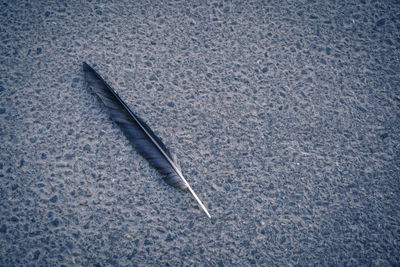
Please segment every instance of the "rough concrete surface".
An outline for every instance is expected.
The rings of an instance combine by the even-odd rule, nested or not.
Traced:
[[[322,1],[315,0],[281,1],[7,1],[0,0],[0,266],[209,266],[370,265],[387,266],[400,264],[400,1]],[[148,123],[180,160],[183,172],[212,215],[211,220],[202,212],[188,192],[178,190],[165,184],[158,173],[136,151],[110,117],[106,108],[84,83],[82,61],[88,62],[106,79],[132,109]]]

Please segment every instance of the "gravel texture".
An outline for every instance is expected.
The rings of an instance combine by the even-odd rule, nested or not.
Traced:
[[[0,1],[0,266],[146,266],[353,265],[400,266],[400,1],[221,1]],[[87,61],[108,81],[131,108],[148,123],[180,159],[183,172],[212,215],[209,220],[188,192],[180,191],[165,184],[158,173],[135,151],[117,125],[111,121],[106,109],[85,84],[82,68],[82,61]]]

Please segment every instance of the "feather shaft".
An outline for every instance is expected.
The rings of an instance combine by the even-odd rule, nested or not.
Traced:
[[[90,88],[95,92],[102,101],[106,107],[110,108],[111,117],[121,128],[128,138],[142,155],[162,174],[165,182],[177,188],[189,190],[208,217],[211,218],[209,212],[182,174],[176,159],[168,150],[162,142],[154,133],[147,124],[133,113],[130,109],[115,92],[94,69],[84,62],[83,65],[85,76]]]

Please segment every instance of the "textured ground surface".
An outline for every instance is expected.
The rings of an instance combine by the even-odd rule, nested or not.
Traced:
[[[297,3],[276,1],[240,3],[210,2],[186,3],[182,1],[154,4],[146,1],[28,1],[1,1],[0,12],[0,266],[58,266],[199,265],[337,265],[400,265],[400,259],[400,51],[400,5],[398,1],[292,1]],[[179,158],[184,173],[213,216],[210,221],[188,193],[177,190],[165,184],[157,173],[131,146],[118,127],[111,121],[104,106],[84,84],[82,67],[83,60],[94,66],[138,115],[142,116]]]

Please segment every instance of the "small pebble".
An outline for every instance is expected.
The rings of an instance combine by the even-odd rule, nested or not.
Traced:
[[[86,197],[91,197],[93,195],[90,189],[87,189],[85,193]]]
[[[54,203],[55,203],[59,200],[58,199],[57,195],[54,195],[51,199],[50,197],[50,201]]]
[[[90,153],[91,151],[91,146],[88,144],[86,144],[83,148],[84,151]]]
[[[168,234],[166,239],[165,240],[166,242],[170,242],[174,240],[173,239],[171,235],[172,234]]]
[[[69,241],[66,243],[66,245],[69,249],[73,249],[74,247],[73,243]]]
[[[381,26],[385,25],[385,21],[386,21],[384,17],[382,20],[381,18],[378,22],[377,20],[376,26],[380,27]]]
[[[125,237],[126,239],[131,240],[134,238],[129,234],[126,234]]]
[[[56,219],[52,221],[52,225],[56,227],[58,227],[60,222],[57,218]]]

